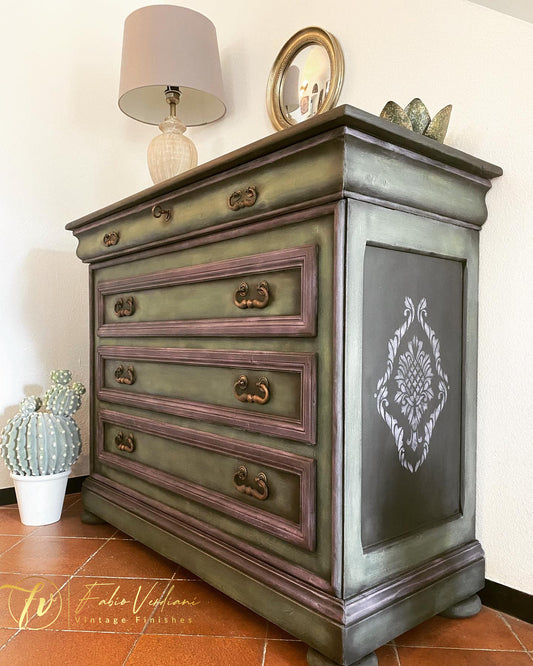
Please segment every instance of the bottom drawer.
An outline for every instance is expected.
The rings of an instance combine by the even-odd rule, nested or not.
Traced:
[[[225,437],[109,410],[100,410],[98,422],[98,460],[104,464],[132,475],[131,487],[135,487],[135,477],[228,515],[270,534],[311,551],[315,550],[315,461],[310,458],[246,443]]]

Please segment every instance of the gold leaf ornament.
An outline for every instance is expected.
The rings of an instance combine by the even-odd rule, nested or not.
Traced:
[[[419,98],[415,98],[404,109],[394,101],[388,101],[381,112],[380,117],[395,123],[405,128],[433,139],[443,144],[449,124],[452,109],[452,105],[447,105],[436,114],[432,120],[426,106]]]

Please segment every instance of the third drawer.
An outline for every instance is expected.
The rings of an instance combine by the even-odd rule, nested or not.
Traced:
[[[97,456],[104,474],[107,466],[127,473],[134,488],[141,484],[144,493],[151,494],[149,488],[151,484],[238,519],[254,527],[309,550],[315,550],[315,459],[251,444],[244,441],[170,424],[163,421],[101,409],[98,417]]]

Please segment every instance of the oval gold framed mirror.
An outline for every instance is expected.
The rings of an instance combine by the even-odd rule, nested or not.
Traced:
[[[267,87],[267,108],[271,121],[276,129],[284,129],[334,107],[339,97],[344,78],[344,58],[340,45],[334,36],[321,28],[309,27],[299,31],[285,43],[278,55],[271,70]]]

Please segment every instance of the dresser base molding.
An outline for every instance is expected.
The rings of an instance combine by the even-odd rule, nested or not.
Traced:
[[[83,499],[85,510],[104,520],[173,561],[188,569],[213,586],[308,644],[325,661],[313,663],[352,665],[367,657],[391,638],[471,597],[484,586],[484,556],[479,542],[473,541],[370,589],[365,590],[346,601],[314,586],[318,581],[315,575],[299,571],[300,579],[294,576],[295,571],[282,573],[279,563],[269,564],[240,548],[237,540],[230,544],[226,535],[223,542],[217,538],[215,529],[208,535],[203,524],[193,525],[190,519],[152,500],[144,501],[129,490],[127,498],[119,489],[93,476],[84,484]]]

